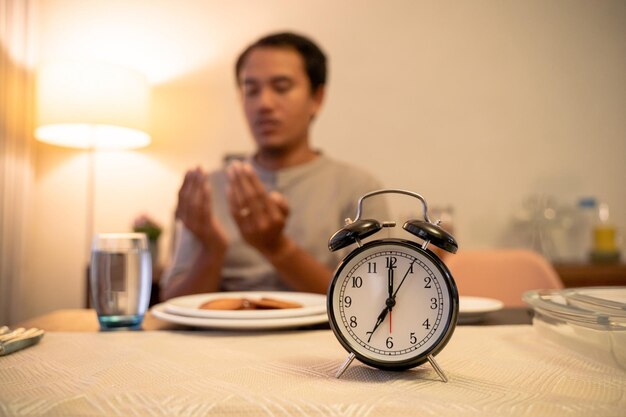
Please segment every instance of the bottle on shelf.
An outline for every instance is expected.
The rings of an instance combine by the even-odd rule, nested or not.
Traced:
[[[589,261],[590,253],[592,246],[592,242],[593,228],[596,222],[597,214],[597,203],[595,197],[585,197],[578,200],[574,217],[574,221],[570,232],[571,234],[572,260],[576,262],[584,263]]]
[[[593,262],[618,262],[620,258],[620,254],[617,243],[617,235],[615,226],[610,222],[609,215],[609,208],[607,203],[601,203],[598,207],[595,221],[592,232],[593,239],[591,249],[589,253],[589,259]]]

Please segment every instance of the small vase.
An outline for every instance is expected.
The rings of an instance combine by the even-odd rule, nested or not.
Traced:
[[[158,257],[159,253],[158,248],[158,240],[149,240],[149,248],[151,257],[152,265],[152,270],[155,271],[158,264]]]

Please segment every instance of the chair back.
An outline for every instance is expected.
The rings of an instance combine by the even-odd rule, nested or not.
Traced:
[[[460,296],[473,296],[494,298],[502,301],[506,307],[519,307],[526,306],[521,297],[525,291],[539,289],[558,289],[563,288],[563,283],[550,263],[541,255],[533,251],[522,249],[494,249],[490,250],[474,250],[460,251],[456,254],[446,258],[446,262],[457,284]]]

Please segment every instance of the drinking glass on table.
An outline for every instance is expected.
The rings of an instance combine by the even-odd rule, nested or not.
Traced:
[[[92,301],[97,313],[101,330],[130,329],[139,329],[149,303],[152,280],[151,259],[146,235],[142,233],[105,233],[96,235],[93,240],[91,255],[90,278]]]

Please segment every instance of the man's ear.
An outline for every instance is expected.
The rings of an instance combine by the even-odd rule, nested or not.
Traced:
[[[314,99],[320,108],[322,104],[325,96],[325,87],[326,86],[323,85],[319,86],[315,93],[313,95]]]
[[[324,100],[325,94],[325,86],[323,85],[319,86],[317,90],[312,94],[312,98],[314,105],[313,111],[310,119],[314,119],[321,107]]]

